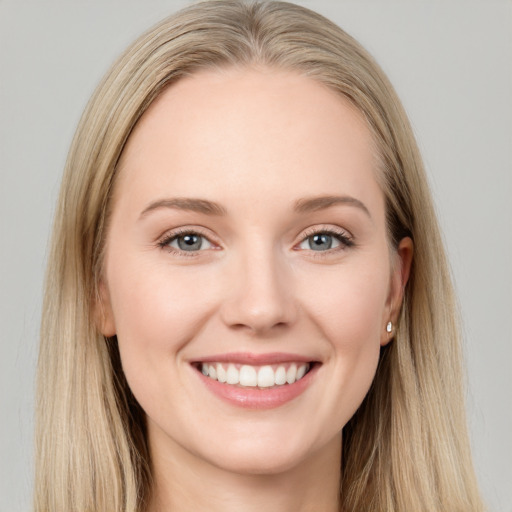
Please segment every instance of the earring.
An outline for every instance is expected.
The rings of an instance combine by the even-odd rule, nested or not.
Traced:
[[[391,333],[393,329],[393,325],[391,321],[389,321],[386,326],[386,329],[387,333]]]

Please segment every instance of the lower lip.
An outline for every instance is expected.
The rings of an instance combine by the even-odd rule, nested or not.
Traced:
[[[227,402],[238,407],[253,409],[269,409],[276,408],[289,402],[296,398],[300,395],[309,387],[313,380],[319,365],[315,364],[305,376],[301,379],[292,384],[287,384],[271,388],[262,388],[240,387],[219,382],[211,378],[205,376],[200,372],[195,370],[200,379],[212,393]]]

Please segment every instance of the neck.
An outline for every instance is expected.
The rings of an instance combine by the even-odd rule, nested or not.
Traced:
[[[222,469],[198,458],[181,447],[172,449],[172,458],[165,458],[161,452],[152,454],[153,478],[153,492],[148,512],[183,512],[193,510],[197,512],[233,512],[237,511],[252,512],[267,510],[275,512],[311,512],[321,510],[325,512],[335,512],[339,510],[341,443],[341,434],[319,452],[313,454],[299,464],[287,470],[271,474],[242,474]]]

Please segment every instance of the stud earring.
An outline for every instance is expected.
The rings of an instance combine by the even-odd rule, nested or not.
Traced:
[[[387,333],[391,333],[393,329],[393,325],[391,321],[389,321],[386,326],[386,329]]]

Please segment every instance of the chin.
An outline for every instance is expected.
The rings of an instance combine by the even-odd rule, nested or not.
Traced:
[[[233,473],[248,475],[274,475],[286,473],[303,464],[305,460],[315,456],[318,451],[309,439],[292,439],[288,436],[275,436],[271,438],[257,438],[252,436],[241,440],[232,439],[223,446],[221,450],[216,450],[207,457],[214,466]]]
[[[244,475],[275,475],[285,473],[298,466],[302,461],[302,457],[298,454],[292,454],[260,451],[260,453],[253,452],[251,453],[239,453],[219,458],[215,458],[212,462],[214,466],[229,472]]]

